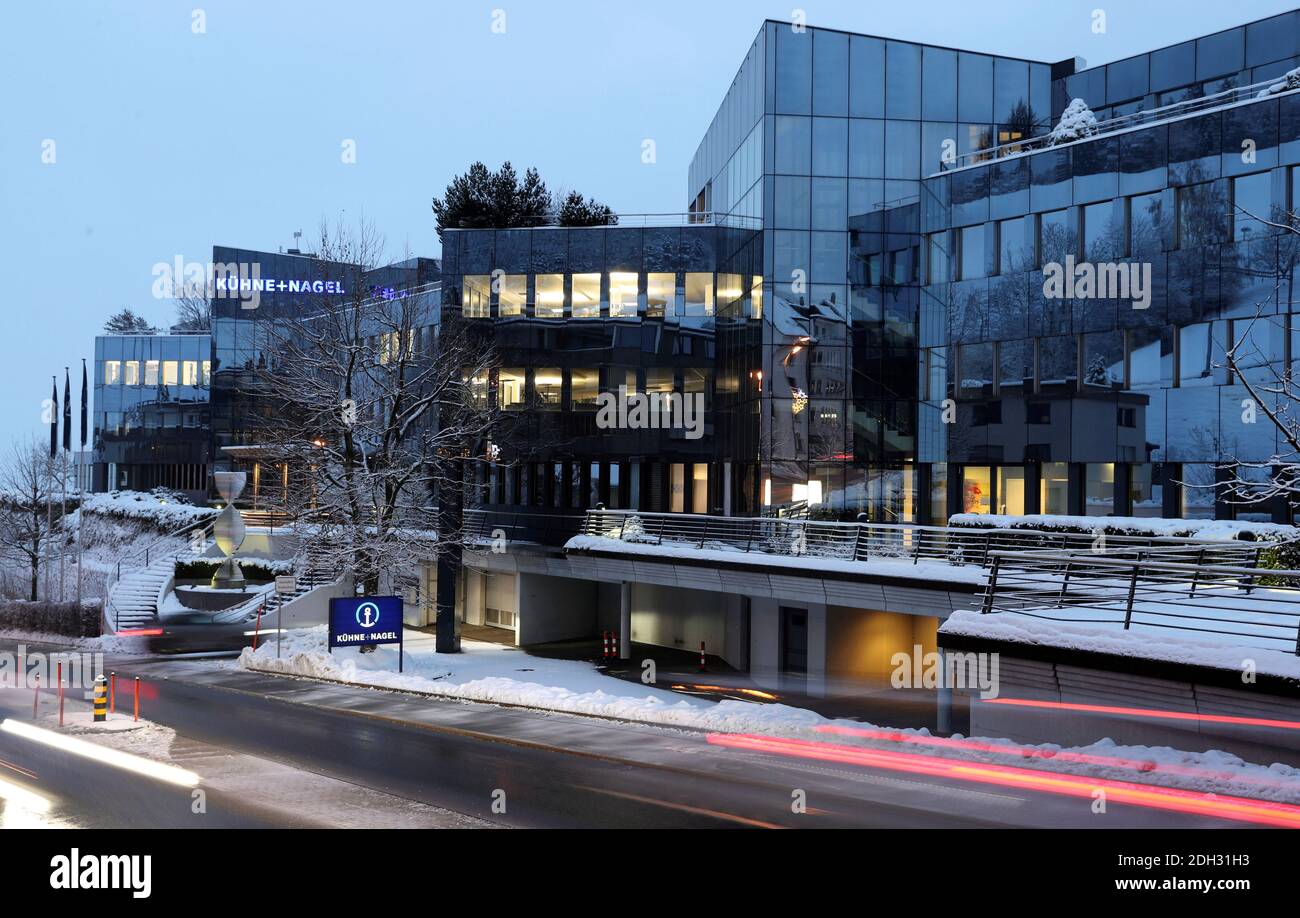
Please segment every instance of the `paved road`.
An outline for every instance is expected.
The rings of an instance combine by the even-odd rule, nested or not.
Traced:
[[[1103,817],[1092,813],[1091,800],[965,783],[945,778],[710,747],[702,734],[489,705],[422,699],[400,694],[247,673],[215,661],[113,659],[106,664],[123,676],[141,675],[145,687],[144,716],[175,731],[185,741],[277,763],[392,800],[410,801],[503,826],[670,828],[699,827],[953,827],[1040,826],[1095,828],[1235,826],[1239,823],[1111,804]],[[78,783],[58,754],[27,749],[21,763],[102,823],[119,817],[92,784]],[[247,789],[239,800],[216,799],[221,818],[231,825],[283,824],[293,817],[280,807],[277,780]],[[155,815],[168,826],[175,792],[142,791],[148,779],[114,775],[114,793],[133,794],[132,824]],[[806,797],[807,813],[792,812],[795,795]],[[0,738],[0,759],[16,753]]]

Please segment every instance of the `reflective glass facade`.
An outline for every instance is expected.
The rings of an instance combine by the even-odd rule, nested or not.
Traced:
[[[691,224],[678,227],[605,227],[443,231],[443,306],[491,324],[502,365],[493,379],[484,381],[484,394],[506,412],[520,412],[509,424],[510,439],[500,444],[500,460],[475,469],[479,504],[526,507],[538,512],[579,510],[601,505],[684,512],[755,512],[758,476],[759,344],[763,312],[760,232],[735,227]],[[704,411],[695,437],[683,427],[651,428],[630,422],[598,423],[600,396],[624,394],[698,400]]]
[[[948,172],[924,181],[922,234],[927,257],[921,294],[922,365],[930,369],[922,414],[938,419],[947,398],[956,406],[955,424],[921,423],[919,462],[945,465],[950,482],[946,511],[1202,517],[1286,518],[1286,507],[1231,505],[1216,484],[1234,462],[1267,462],[1280,447],[1275,426],[1255,410],[1244,380],[1228,371],[1226,350],[1244,341],[1245,373],[1261,384],[1290,363],[1298,324],[1291,293],[1296,255],[1295,235],[1261,221],[1286,221],[1300,155],[1300,96],[1249,100],[1191,117]],[[1048,283],[1055,267],[1096,266],[1097,288],[1059,292]],[[1146,279],[1141,300],[1131,290],[1099,283],[1112,265],[1114,278]],[[1009,472],[1024,482],[1003,494],[995,474]]]
[[[92,483],[94,490],[171,488],[206,497],[210,462],[210,417],[211,339],[207,334],[109,335],[96,337],[93,373],[94,400],[91,420],[94,468]]]

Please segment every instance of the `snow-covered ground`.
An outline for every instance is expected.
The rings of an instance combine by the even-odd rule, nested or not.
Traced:
[[[238,664],[251,670],[328,679],[358,684],[494,703],[515,704],[566,712],[709,730],[766,731],[774,727],[813,726],[826,720],[814,712],[788,706],[725,700],[718,704],[686,699],[674,692],[604,676],[588,662],[537,657],[505,645],[464,640],[462,654],[436,654],[432,636],[407,631],[403,673],[398,673],[396,645],[379,646],[372,654],[362,654],[358,648],[339,648],[327,653],[325,626],[287,631],[278,658],[275,640],[269,640],[256,650],[244,648]]]
[[[731,700],[716,702],[687,699],[663,690],[606,677],[588,663],[540,658],[507,646],[466,641],[461,655],[437,655],[431,636],[413,635],[406,647],[405,674],[396,673],[397,649],[384,647],[363,656],[356,647],[326,653],[324,627],[288,632],[278,660],[274,641],[243,652],[237,664],[248,670],[337,680],[350,683],[476,701],[524,705],[552,711],[620,718],[664,726],[692,728],[723,733],[754,733],[801,738],[867,748],[924,752],[973,761],[1006,764],[1284,802],[1300,803],[1300,769],[1281,764],[1259,765],[1222,751],[1190,752],[1163,747],[1121,746],[1106,738],[1084,747],[1065,748],[1054,744],[1027,746],[1002,738],[935,737],[926,729],[895,729],[844,719],[830,719],[811,711],[778,704],[765,705]]]
[[[906,578],[929,581],[981,584],[985,581],[985,572],[978,565],[956,565],[943,561],[924,559],[914,562],[903,557],[907,551],[905,546],[899,546],[900,559],[874,558],[859,561],[816,556],[811,554],[787,555],[745,551],[722,542],[706,542],[703,548],[697,547],[697,543],[668,540],[654,543],[598,536],[579,535],[572,538],[565,545],[566,550],[581,550],[628,554],[665,559],[680,558],[735,563],[749,559],[767,566],[809,571],[845,572],[871,576]]]
[[[1282,641],[1264,641],[1256,637],[1176,629],[1142,622],[1143,603],[1136,606],[1134,623],[1127,631],[1122,626],[1123,610],[1071,606],[1034,610],[1031,615],[1008,611],[983,614],[973,611],[955,611],[939,628],[944,634],[1100,653],[1189,665],[1196,665],[1241,672],[1252,664],[1255,672],[1300,679],[1300,658],[1285,648]],[[1239,627],[1244,631],[1259,624],[1260,617],[1242,613]],[[1208,598],[1201,607],[1222,616],[1232,613]],[[1206,627],[1206,623],[1184,618],[1183,624],[1189,627]],[[1162,619],[1167,626],[1180,620]]]
[[[1127,535],[1157,537],[1181,537],[1215,541],[1234,540],[1246,532],[1263,541],[1282,541],[1300,538],[1300,529],[1288,525],[1244,521],[1168,519],[1141,517],[1042,515],[1007,515],[960,513],[951,516],[949,522],[952,526],[966,528],[1022,529],[1044,531],[1089,533],[1098,529]]]

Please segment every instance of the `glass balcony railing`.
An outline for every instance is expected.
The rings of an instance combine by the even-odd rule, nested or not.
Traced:
[[[1249,103],[1261,98],[1271,98],[1297,91],[1300,85],[1293,86],[1283,77],[1276,79],[1234,88],[1152,109],[1132,113],[1096,123],[1094,132],[1075,141],[1066,141],[1054,144],[1051,133],[963,154],[948,163],[941,164],[939,175],[991,161],[1021,154],[1034,152],[1069,143],[1082,142],[1118,132],[1132,129],[1235,105]]]

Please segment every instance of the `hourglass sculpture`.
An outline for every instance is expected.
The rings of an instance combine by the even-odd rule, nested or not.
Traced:
[[[245,487],[247,476],[246,472],[215,472],[214,477],[216,486],[226,504],[214,524],[214,537],[217,545],[226,557],[214,575],[211,586],[218,589],[245,589],[246,583],[242,570],[234,555],[245,539],[246,527],[241,515],[234,503]]]

